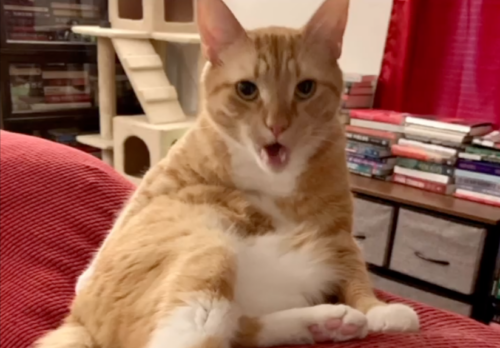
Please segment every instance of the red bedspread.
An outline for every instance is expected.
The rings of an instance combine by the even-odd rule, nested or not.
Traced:
[[[0,348],[26,348],[45,331],[58,325],[65,314],[74,293],[75,280],[84,268],[111,225],[115,215],[134,187],[100,161],[79,151],[40,139],[0,131],[1,150],[0,159],[1,182],[0,187],[1,236],[0,267],[1,282],[0,291]],[[418,310],[422,323],[422,332],[418,334],[373,334],[363,341],[332,345],[336,347],[405,348],[430,347],[439,348],[500,348],[500,333],[488,327],[465,318],[404,300]],[[381,293],[381,297],[390,300],[403,300]]]

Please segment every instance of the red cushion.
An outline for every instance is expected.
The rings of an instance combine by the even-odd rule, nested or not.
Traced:
[[[46,330],[56,327],[67,312],[68,305],[73,297],[76,278],[83,270],[110,227],[117,212],[133,189],[132,185],[99,160],[74,149],[36,138],[4,132],[0,132],[1,147],[0,160],[1,175],[0,192],[1,219],[0,223],[1,239],[0,266],[1,283],[0,292],[0,348],[26,348]],[[381,298],[391,301],[406,302],[418,310],[422,323],[422,332],[417,334],[375,334],[362,341],[332,345],[335,347],[364,348],[418,348],[422,347],[445,348],[500,348],[500,332],[466,318],[401,299],[381,292]]]

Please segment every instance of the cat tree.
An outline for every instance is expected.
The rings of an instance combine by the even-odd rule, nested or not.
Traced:
[[[78,136],[77,141],[102,149],[103,161],[111,165],[130,180],[137,183],[144,172],[166,155],[170,147],[192,124],[193,120],[186,116],[180,105],[176,88],[171,84],[166,74],[166,65],[168,61],[166,46],[167,42],[185,44],[199,44],[200,40],[195,23],[195,0],[111,0],[102,2],[100,26],[76,26],[72,28],[75,33],[97,37],[98,78],[99,94],[100,134]],[[145,114],[137,116],[116,116],[115,53],[121,63]],[[201,66],[204,62],[200,54],[198,61],[198,71],[201,72]]]

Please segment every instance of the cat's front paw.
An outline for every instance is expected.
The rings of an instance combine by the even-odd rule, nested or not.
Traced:
[[[370,331],[375,332],[414,332],[419,330],[419,319],[417,314],[411,307],[401,304],[389,304],[374,307],[367,313],[368,325]]]
[[[326,304],[313,307],[316,313],[314,315],[315,319],[315,323],[309,326],[308,328],[313,337],[315,343],[334,342],[344,341],[359,338],[363,338],[367,335],[368,329],[366,316],[359,311],[351,307],[344,305],[328,305]]]

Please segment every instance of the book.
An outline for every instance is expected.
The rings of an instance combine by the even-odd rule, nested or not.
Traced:
[[[390,148],[380,146],[372,145],[354,141],[347,141],[346,146],[346,151],[349,153],[357,154],[372,158],[382,158],[391,156],[391,152]]]
[[[71,86],[73,85],[61,86],[44,86],[44,92],[46,96],[56,95],[61,95],[84,94],[89,94],[90,92],[90,85],[86,84],[88,85],[79,85]]]
[[[474,185],[464,184],[459,180],[457,179],[463,179],[461,178],[457,178],[456,183],[456,188],[459,189],[470,191],[487,195],[495,196],[496,197],[500,197],[500,190],[490,190],[481,186]]]
[[[470,142],[472,138],[464,133],[450,132],[438,130],[431,128],[415,125],[406,125],[402,131],[407,135],[412,136],[417,136],[438,139],[436,140],[446,141],[459,144],[463,143]]]
[[[479,145],[481,146],[494,148],[500,150],[500,131],[493,131],[491,132],[486,134],[482,136],[476,137],[473,140],[473,144]]]
[[[477,188],[478,192],[483,190],[485,191],[496,192],[500,192],[500,184],[480,179],[467,177],[463,176],[456,176],[455,174],[455,183],[458,185]],[[477,191],[474,189],[469,189],[472,191]]]
[[[491,131],[493,126],[491,122],[476,120],[467,120],[459,118],[445,118],[433,116],[423,116],[409,115],[406,119],[406,123],[409,125],[413,125],[426,127],[437,130],[445,130],[474,136],[477,135],[481,135]]]
[[[412,177],[397,173],[394,173],[392,177],[392,182],[399,183],[432,192],[449,195],[452,194],[455,189],[453,185],[442,184],[426,180],[420,178]]]
[[[434,144],[459,150],[463,150],[465,149],[465,145],[464,143],[460,143],[439,139],[433,138],[425,136],[409,134],[405,134],[405,138],[412,140],[430,144]]]
[[[350,172],[355,174],[371,178],[384,181],[389,181],[391,180],[391,176],[390,175],[386,176],[382,176],[371,174],[364,172],[357,171],[353,169],[349,169]]]
[[[50,18],[50,13],[46,12],[36,12],[24,11],[12,10],[8,10],[4,8],[4,13],[6,18],[12,17],[19,18],[34,18],[38,20],[38,19],[43,18]]]
[[[457,162],[457,168],[470,171],[498,176],[500,176],[500,164],[487,163],[459,158]]]
[[[346,83],[352,83],[371,82],[375,81],[378,79],[378,75],[366,75],[354,73],[343,73],[343,78]]]
[[[394,168],[394,173],[403,175],[414,178],[418,178],[424,180],[444,184],[448,184],[452,183],[453,179],[452,177],[444,175],[427,172],[425,172],[418,170],[405,168],[397,165]]]
[[[90,102],[91,100],[91,95],[89,94],[74,94],[72,95],[48,95],[50,96],[45,95],[45,103],[64,103],[83,102]]]
[[[398,144],[400,145],[422,149],[432,152],[438,153],[448,157],[456,156],[458,152],[456,149],[446,147],[438,145],[430,144],[403,138],[402,138],[398,140]]]
[[[69,70],[55,71],[50,71],[44,70],[42,74],[43,79],[62,79],[66,78],[69,79],[88,78],[88,72],[84,70],[76,71]]]
[[[392,170],[396,162],[396,158],[392,157],[384,158],[380,159],[361,156],[350,154],[347,157],[347,162],[371,166],[380,170],[387,170],[391,169]]]
[[[382,138],[361,134],[348,132],[347,130],[346,134],[346,138],[351,140],[355,140],[361,142],[371,144],[378,145],[386,147],[390,146],[395,142],[386,138]]]
[[[71,109],[88,108],[92,106],[92,102],[74,102],[70,103],[41,103],[31,104],[31,106],[32,110],[39,111],[50,111],[54,110]]]
[[[348,81],[344,81],[344,86],[350,88],[364,88],[368,87],[373,88],[376,86],[377,79],[369,81],[370,80],[358,82]]]
[[[3,5],[4,10],[9,11],[17,11],[36,12],[49,12],[49,8],[47,7],[33,6],[28,6],[10,5],[7,4]]]
[[[51,41],[53,40],[53,36],[49,34],[43,33],[16,33],[11,32],[7,33],[7,40],[18,41]]]
[[[465,152],[468,153],[477,154],[490,157],[496,157],[500,158],[500,150],[498,150],[483,148],[472,146],[468,146],[465,148]]]
[[[476,179],[500,185],[500,177],[492,175],[484,174],[462,169],[456,169],[455,172],[455,177],[463,177],[467,178]]]
[[[367,109],[353,109],[349,111],[350,118],[355,119],[359,119],[378,122],[387,123],[397,125],[404,125],[405,121],[406,114],[390,111],[385,110]]]
[[[59,129],[51,129],[47,131],[50,140],[67,145],[72,146],[74,146],[78,144],[76,138],[79,133],[79,130],[75,128],[63,128]]]
[[[10,84],[10,90],[13,113],[29,112],[31,109],[31,104],[36,103],[43,102],[44,95],[43,92],[43,84],[41,76],[42,72],[40,65],[34,64],[12,64],[9,66]]]
[[[359,119],[351,119],[351,125],[357,127],[370,128],[372,129],[385,131],[389,132],[402,133],[404,130],[404,126],[380,122],[371,121],[367,120]]]
[[[381,176],[383,177],[391,174],[392,173],[392,169],[381,169],[374,167],[370,165],[348,162],[347,165],[348,169],[353,171],[357,173],[364,173],[370,175]]]
[[[360,87],[353,85],[346,85],[344,88],[344,94],[357,96],[358,95],[373,95],[375,91],[373,87],[369,86],[358,86]]]
[[[349,108],[347,109],[356,108],[368,108],[372,106],[373,100],[373,94],[371,95],[347,95],[343,94],[342,99],[341,108]]]
[[[461,189],[457,189],[454,194],[455,197],[473,201],[476,202],[495,206],[500,207],[500,197],[497,197],[493,196],[466,190]]]
[[[442,164],[430,162],[422,161],[414,159],[402,157],[398,157],[396,160],[396,164],[401,167],[405,168],[418,170],[426,172],[444,175],[448,176],[452,176],[454,173],[454,167]]]
[[[88,84],[89,82],[87,79],[83,78],[77,78],[75,79],[46,79],[44,82],[45,86],[84,86]]]
[[[53,9],[52,13],[53,13],[54,16],[65,17],[86,18],[98,18],[99,14],[99,12],[94,10],[87,10],[65,9]]]
[[[451,166],[455,165],[455,157],[451,156],[447,156],[434,152],[414,147],[396,144],[391,147],[391,151],[394,156],[398,156],[402,157],[411,158],[423,161],[430,162],[439,163]]]
[[[39,75],[41,76],[42,71],[40,66],[38,65],[26,64],[16,64],[18,65],[11,64],[9,67],[9,75],[12,76],[16,76],[20,75],[24,76],[29,75]]]
[[[358,127],[351,125],[346,125],[345,128],[346,132],[347,132],[364,135],[379,138],[386,139],[392,142],[396,141],[400,138],[401,134],[392,132],[377,130],[368,128]]]
[[[81,10],[85,10],[98,11],[99,10],[98,6],[89,4],[78,4],[74,3],[56,2],[51,2],[50,6],[55,9],[66,9]]]
[[[458,155],[459,158],[475,161],[485,162],[490,163],[500,163],[500,157],[492,156],[486,156],[478,154],[464,152],[460,152]]]

